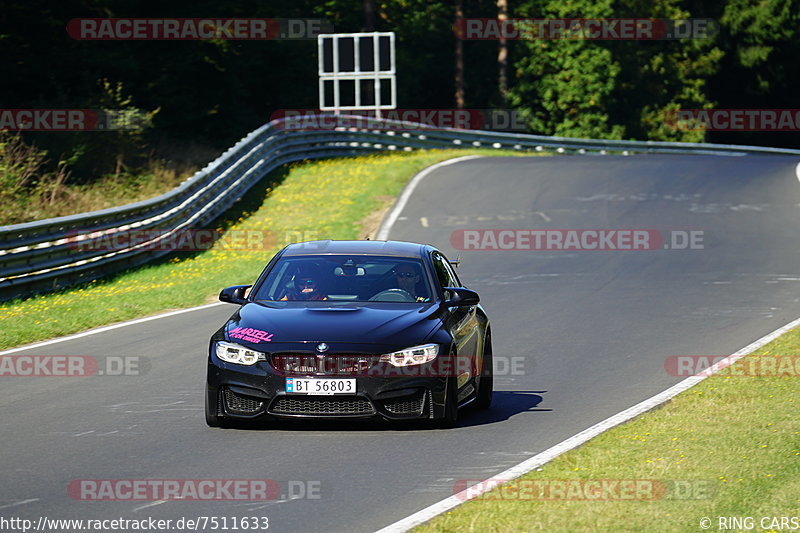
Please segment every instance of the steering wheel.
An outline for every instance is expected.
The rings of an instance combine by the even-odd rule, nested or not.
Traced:
[[[397,288],[390,288],[382,291],[369,298],[369,301],[403,302],[415,302],[416,300],[408,291]]]

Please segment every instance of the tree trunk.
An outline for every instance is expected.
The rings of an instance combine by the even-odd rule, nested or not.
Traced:
[[[120,176],[124,166],[123,161],[123,154],[120,152],[117,153],[115,164],[115,180],[118,180]]]
[[[363,31],[368,32],[375,32],[375,0],[363,0],[364,27]]]
[[[498,64],[498,90],[502,101],[505,102],[507,95],[507,77],[508,55],[507,39],[503,36],[505,32],[501,32],[501,36],[499,43],[497,60]],[[507,0],[497,0],[498,20],[501,29],[508,18],[508,9]]]
[[[463,109],[465,104],[464,85],[464,71],[463,48],[463,41],[461,37],[456,34],[455,57],[455,107],[458,109]],[[455,0],[455,15],[457,25],[463,17],[463,0]]]

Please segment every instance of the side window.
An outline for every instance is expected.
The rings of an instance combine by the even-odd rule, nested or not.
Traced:
[[[449,286],[456,287],[461,287],[463,286],[455,271],[453,267],[447,258],[443,256],[441,256],[443,260],[445,268],[449,275],[452,284]]]
[[[457,278],[452,271],[452,269],[445,258],[439,252],[433,252],[432,256],[432,260],[437,279],[441,287],[447,287],[460,286]]]

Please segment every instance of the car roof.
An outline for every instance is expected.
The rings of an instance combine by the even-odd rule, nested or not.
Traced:
[[[429,245],[400,241],[345,240],[320,240],[289,244],[283,251],[283,256],[324,255],[363,255],[409,257],[417,258],[424,257],[426,249],[433,249]]]

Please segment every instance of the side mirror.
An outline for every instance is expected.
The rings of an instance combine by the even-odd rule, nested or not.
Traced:
[[[219,300],[226,303],[230,303],[242,305],[249,301],[244,297],[245,291],[252,285],[237,285],[235,286],[227,287],[220,292],[219,296]]]
[[[445,301],[444,305],[448,307],[458,306],[459,307],[465,307],[477,305],[480,301],[480,298],[477,292],[464,288],[444,287],[445,294],[450,293],[450,298]]]

